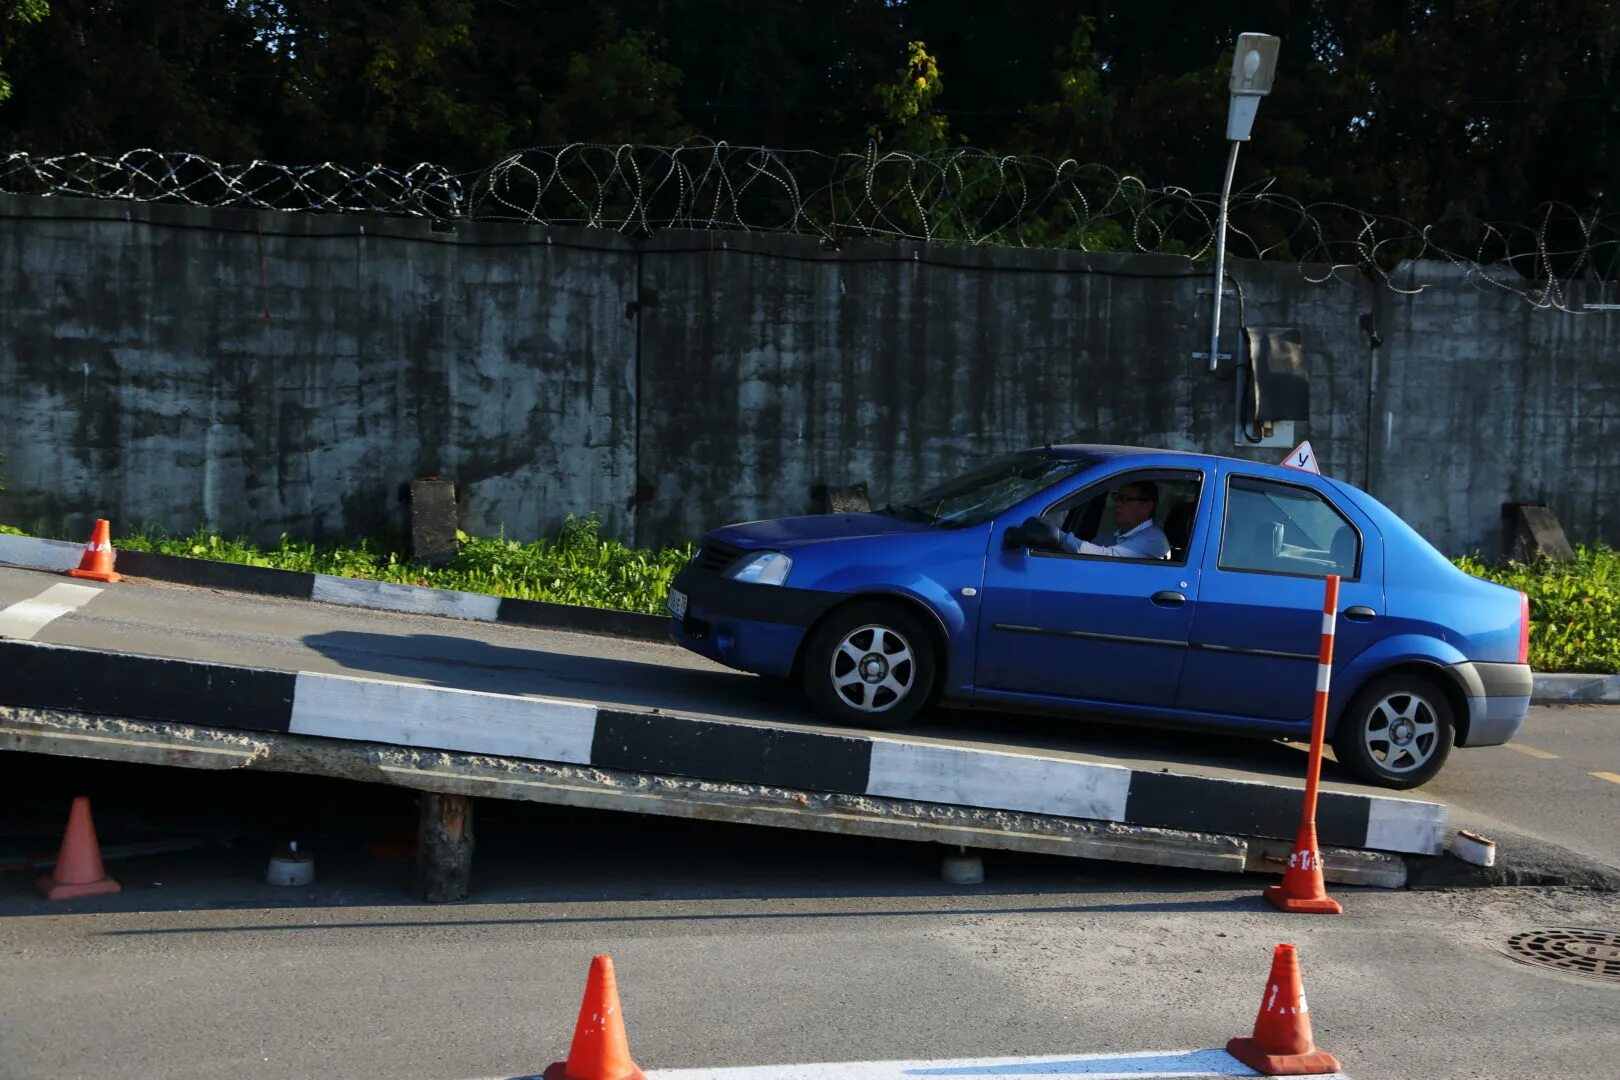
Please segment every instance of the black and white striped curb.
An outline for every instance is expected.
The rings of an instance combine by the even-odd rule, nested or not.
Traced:
[[[125,550],[116,552],[116,570],[125,575],[194,586],[334,604],[342,606],[609,635],[657,642],[667,639],[669,620],[662,616],[382,582]],[[64,571],[79,565],[84,545],[23,536],[0,535],[0,562],[33,569]]]
[[[28,642],[0,641],[0,705],[330,738],[512,757],[694,779],[861,795],[1229,835],[1292,839],[1299,823],[1301,789],[1293,786],[1150,771],[1073,759],[883,737],[684,717],[663,713],[306,672],[286,672],[88,650]],[[1444,840],[1445,806],[1417,800],[1323,791],[1318,808],[1318,838],[1324,846],[1436,855]]]

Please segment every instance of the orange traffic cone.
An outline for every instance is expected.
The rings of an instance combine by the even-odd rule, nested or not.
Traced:
[[[121,886],[105,874],[91,816],[89,798],[77,795],[73,801],[67,826],[55,866],[51,874],[38,880],[37,884],[48,900],[56,900],[119,893]]]
[[[98,519],[94,528],[92,538],[86,548],[79,567],[68,572],[70,576],[108,582],[122,581],[122,576],[114,572],[115,553],[111,544],[109,522],[105,519]]]
[[[1326,894],[1314,820],[1308,818],[1301,826],[1281,884],[1265,888],[1265,897],[1275,907],[1285,912],[1342,914],[1342,906]]]
[[[612,960],[607,954],[593,957],[570,1051],[566,1062],[554,1062],[543,1074],[544,1080],[645,1080],[643,1072],[636,1066],[629,1053]]]
[[[1240,1062],[1265,1075],[1307,1075],[1338,1072],[1340,1065],[1333,1056],[1315,1048],[1295,947],[1289,944],[1279,944],[1275,948],[1270,976],[1252,1036],[1235,1038],[1228,1042],[1227,1051]]]

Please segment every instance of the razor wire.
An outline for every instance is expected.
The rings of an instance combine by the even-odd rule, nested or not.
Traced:
[[[675,146],[579,144],[525,149],[481,170],[459,173],[426,162],[407,169],[336,164],[286,165],[262,160],[226,165],[195,154],[138,150],[116,156],[7,154],[0,162],[0,191],[12,194],[127,200],[298,212],[353,213],[591,228],[644,237],[665,229],[786,233],[814,237],[832,249],[853,238],[1171,255],[1200,264],[1214,252],[1220,195],[1158,185],[1102,165],[957,149],[915,155],[878,148],[835,155],[696,142]],[[1295,262],[1306,279],[1319,284],[1358,272],[1399,293],[1417,293],[1444,280],[1517,294],[1535,307],[1578,312],[1597,306],[1620,276],[1620,214],[1583,213],[1566,204],[1546,203],[1518,222],[1492,222],[1462,215],[1423,225],[1333,201],[1306,202],[1287,196],[1266,181],[1235,191],[1229,200],[1228,253],[1237,258]]]

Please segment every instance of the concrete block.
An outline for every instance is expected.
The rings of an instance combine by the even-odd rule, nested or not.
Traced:
[[[982,884],[985,879],[982,857],[963,853],[944,856],[941,872],[942,880],[949,884],[962,885]]]
[[[1318,850],[1322,859],[1324,880],[1331,883],[1387,888],[1403,888],[1407,884],[1409,869],[1405,856],[1380,852],[1328,847],[1323,847]],[[1292,842],[1250,838],[1248,846],[1246,870],[1255,873],[1283,874],[1292,851]]]
[[[1547,506],[1509,503],[1503,505],[1504,534],[1503,545],[1504,553],[1517,561],[1532,561],[1540,555],[1558,561],[1572,561],[1576,555],[1557,516]]]
[[[1496,859],[1496,845],[1491,839],[1467,830],[1459,830],[1448,843],[1447,850],[1458,858],[1471,864],[1484,867],[1494,866]]]
[[[464,901],[470,894],[470,878],[475,841],[473,829],[473,802],[465,795],[423,791],[420,795],[420,808],[417,850],[416,887],[419,898],[430,903]]]
[[[427,565],[442,565],[450,561],[459,549],[457,533],[459,525],[454,482],[431,476],[410,483],[410,540],[412,561]]]

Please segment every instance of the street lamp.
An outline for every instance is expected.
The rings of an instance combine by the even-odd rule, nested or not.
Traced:
[[[1208,370],[1214,372],[1218,370],[1220,326],[1223,296],[1229,197],[1240,143],[1248,140],[1261,98],[1270,92],[1280,40],[1275,36],[1257,33],[1241,33],[1237,40],[1230,84],[1230,94],[1226,138],[1231,142],[1220,201],[1216,242],[1213,314]]]

